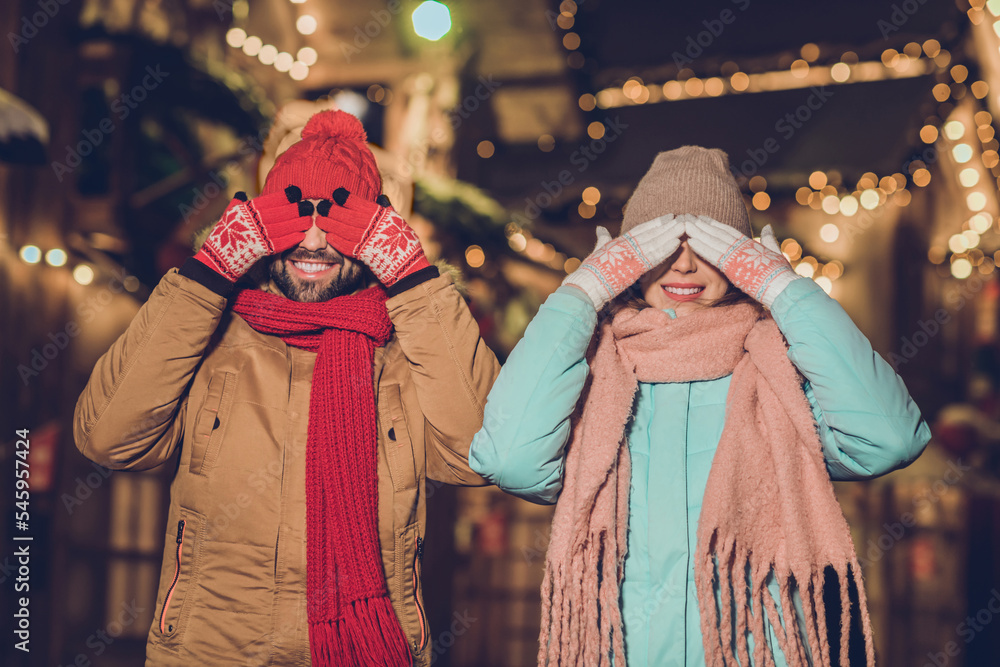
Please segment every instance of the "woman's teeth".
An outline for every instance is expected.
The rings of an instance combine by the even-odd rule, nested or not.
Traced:
[[[666,292],[679,295],[691,295],[696,294],[704,290],[704,287],[684,288],[671,287],[667,286],[663,286],[663,288]]]
[[[315,273],[323,271],[330,268],[331,264],[293,261],[293,265],[301,271],[305,273]]]

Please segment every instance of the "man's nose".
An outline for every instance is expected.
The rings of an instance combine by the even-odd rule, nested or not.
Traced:
[[[327,245],[326,238],[326,233],[316,225],[318,214],[315,209],[315,206],[322,200],[316,199],[310,199],[314,206],[314,211],[312,216],[313,224],[311,228],[306,232],[305,237],[299,245],[313,252],[326,249]]]

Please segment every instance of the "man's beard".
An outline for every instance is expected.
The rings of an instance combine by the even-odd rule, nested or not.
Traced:
[[[269,269],[270,276],[275,284],[287,298],[300,302],[313,303],[326,301],[339,296],[352,294],[366,284],[366,272],[360,264],[354,263],[346,265],[342,256],[336,253],[309,253],[300,249],[293,249],[280,259],[271,262]],[[339,264],[340,268],[336,275],[327,282],[297,281],[292,275],[289,266],[292,261],[317,262]]]

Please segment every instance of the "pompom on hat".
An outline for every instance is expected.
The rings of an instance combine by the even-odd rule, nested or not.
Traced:
[[[730,171],[728,156],[724,151],[696,146],[684,146],[673,150],[659,153],[650,168],[640,181],[626,205],[621,229],[623,233],[642,223],[667,214],[707,216],[732,227],[749,237],[753,236],[747,210],[740,189]]]
[[[375,159],[367,144],[366,134],[360,121],[349,113],[337,109],[315,113],[308,121],[302,131],[302,138],[279,156],[268,174],[262,191],[264,195],[282,191],[292,184],[301,190],[303,199],[330,199],[334,190],[341,187],[372,202],[382,191],[382,183]]]

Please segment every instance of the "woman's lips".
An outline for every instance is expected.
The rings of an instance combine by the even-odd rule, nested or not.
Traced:
[[[698,298],[703,292],[706,286],[694,284],[665,284],[661,286],[668,298],[674,301],[681,302],[693,300]]]

